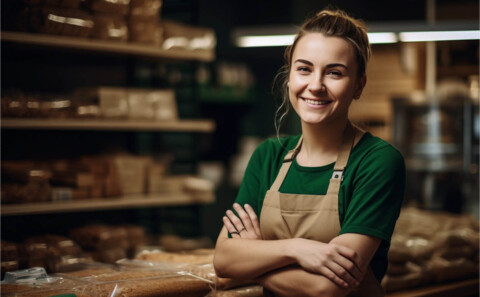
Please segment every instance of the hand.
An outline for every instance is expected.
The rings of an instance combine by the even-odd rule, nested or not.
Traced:
[[[233,206],[239,216],[238,218],[231,210],[226,210],[226,216],[223,217],[223,222],[226,228],[233,238],[256,239],[262,239],[258,218],[255,212],[251,206],[247,204],[244,205],[245,209],[241,207],[237,202]]]
[[[324,243],[316,241],[304,239],[297,239],[294,249],[297,261],[300,266],[307,271],[325,276],[333,282],[340,286],[348,288],[358,286],[363,277],[363,273],[360,267],[360,259],[357,253],[353,250],[347,247],[338,244],[330,243]]]

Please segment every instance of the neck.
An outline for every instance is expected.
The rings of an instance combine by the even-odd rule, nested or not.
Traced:
[[[312,167],[326,165],[336,161],[337,155],[343,140],[343,134],[349,120],[345,119],[344,121],[331,123],[327,123],[320,125],[311,125],[306,123],[302,123],[302,127],[303,141],[301,149],[297,157],[297,161],[301,166]]]

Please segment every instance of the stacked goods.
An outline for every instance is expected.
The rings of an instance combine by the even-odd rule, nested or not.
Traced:
[[[1,202],[5,204],[12,203],[23,203],[45,201],[51,200],[52,190],[50,183],[51,171],[47,170],[42,166],[31,161],[2,161],[1,167],[2,177],[2,185],[1,190],[2,198]]]
[[[199,28],[164,20],[160,17],[163,0],[27,0],[21,4],[16,4],[11,0],[4,8],[16,17],[10,17],[7,28],[11,30],[29,31],[39,33],[75,37],[155,45],[166,49],[173,48],[180,48],[188,50],[212,50],[217,42],[213,30],[206,28]]]
[[[70,231],[70,238],[79,244],[95,261],[105,263],[114,263],[120,259],[126,258],[134,254],[138,247],[145,243],[145,232],[141,227],[135,226],[119,226],[121,227],[98,224],[94,225],[89,225],[77,228]]]
[[[107,197],[116,197],[122,195],[122,190],[116,165],[111,157],[99,156],[85,156],[74,160],[61,160],[39,161],[30,160],[24,161],[3,160],[1,168],[2,178],[2,204],[39,202]]]
[[[258,285],[253,285],[255,286],[249,286],[238,288],[226,290],[214,290],[205,297],[260,297],[264,296],[263,293],[263,287]]]
[[[478,276],[479,262],[478,256],[479,248],[479,222],[471,217],[438,212],[432,212],[411,208],[404,208],[402,211],[393,234],[389,254],[389,266],[382,284],[388,292],[428,284],[455,280]]]
[[[120,264],[124,265],[128,264],[136,266],[156,267],[160,267],[174,271],[177,270],[181,270],[195,276],[205,280],[211,283],[213,288],[220,291],[254,285],[256,281],[250,280],[242,280],[218,277],[215,273],[213,263],[214,249],[199,249],[190,251],[180,252],[146,251],[138,254],[133,262],[124,261]]]
[[[45,296],[54,296],[62,294],[74,294],[81,297],[158,297],[174,296],[197,297],[204,297],[210,290],[209,283],[195,277],[174,272],[160,270],[160,269],[139,268],[131,269],[124,267],[120,269],[117,267],[94,264],[92,265],[84,265],[83,269],[77,271],[47,276],[42,278],[36,277],[31,279],[31,282],[26,281],[28,272],[18,272],[22,274],[21,282],[7,281],[2,281],[2,296],[17,296],[21,297],[34,296],[40,297]],[[48,281],[41,281],[48,278]]]
[[[23,245],[26,261],[27,259],[26,267],[43,267],[47,269],[47,271],[54,272],[61,271],[79,263],[89,262],[91,260],[83,251],[80,246],[70,239],[59,235],[47,234],[49,235],[44,235],[27,238]]]
[[[42,267],[50,272],[55,272],[62,271],[81,263],[90,262],[91,260],[75,242],[68,238],[59,235],[47,234],[28,238],[21,243],[2,241],[2,273],[30,267]]]
[[[86,263],[99,262],[108,263],[115,263],[117,260],[125,258],[132,258],[136,255],[139,248],[145,245],[146,239],[145,231],[142,227],[134,225],[123,225],[119,227],[104,225],[89,225],[71,230],[71,236],[67,237],[54,234],[48,234],[30,237],[20,242],[1,241],[1,266],[2,276],[6,272],[35,267],[41,267],[50,272],[61,272],[74,270]]]
[[[5,241],[1,241],[0,244],[1,244],[0,248],[1,254],[1,276],[3,279],[3,277],[6,271],[7,272],[18,270],[20,268],[19,253],[18,248],[16,243],[12,242]]]

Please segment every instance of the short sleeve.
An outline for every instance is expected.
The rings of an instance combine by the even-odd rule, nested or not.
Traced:
[[[259,210],[258,206],[259,198],[259,194],[261,190],[262,163],[265,162],[265,152],[267,144],[268,143],[264,142],[257,147],[251,156],[244,174],[241,185],[238,192],[235,202],[241,205],[248,204],[253,207],[259,217]]]
[[[403,156],[392,145],[386,145],[372,150],[363,157],[358,167],[354,173],[353,183],[351,193],[351,199],[346,208],[342,224],[341,233],[357,233],[374,236],[380,238],[389,243],[402,206],[405,189],[406,171]]]

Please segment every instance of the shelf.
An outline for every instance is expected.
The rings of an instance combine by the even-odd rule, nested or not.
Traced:
[[[1,216],[7,216],[18,215],[41,214],[61,212],[94,211],[116,209],[127,209],[157,206],[175,206],[213,203],[215,199],[213,192],[209,193],[203,193],[195,195],[185,193],[159,194],[149,194],[127,195],[120,198],[113,198],[95,199],[71,201],[45,202],[5,205],[1,205]]]
[[[124,54],[138,56],[182,60],[193,60],[209,62],[214,60],[214,50],[196,50],[174,49],[165,50],[157,46],[134,43],[126,43],[84,38],[59,36],[42,34],[1,31],[1,38],[2,42],[11,42],[23,44],[36,45],[49,47],[64,48],[110,53]]]
[[[186,119],[175,121],[132,120],[94,119],[51,119],[7,118],[1,120],[1,128],[18,129],[68,130],[107,130],[136,131],[155,131],[178,132],[213,132],[215,128],[215,121],[206,119],[199,120],[193,119]]]
[[[478,296],[479,288],[479,279],[472,279],[468,280],[464,280],[450,283],[435,285],[403,291],[388,293],[385,297],[448,297],[452,296],[459,297],[465,297]]]

